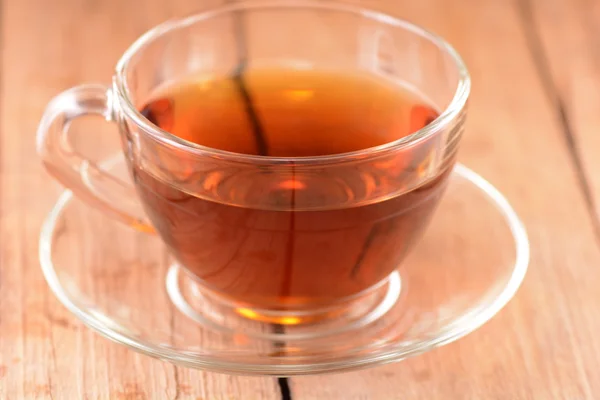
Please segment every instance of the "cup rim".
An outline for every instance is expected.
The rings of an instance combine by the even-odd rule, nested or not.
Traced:
[[[215,8],[185,17],[172,19],[155,26],[137,39],[125,52],[117,64],[114,80],[116,92],[120,99],[120,109],[149,135],[161,143],[198,156],[207,156],[232,161],[262,164],[283,164],[306,165],[334,163],[374,157],[389,152],[398,151],[432,136],[453,121],[463,110],[469,97],[471,86],[470,75],[462,58],[452,45],[440,36],[406,20],[378,11],[335,1],[324,3],[317,0],[294,0],[283,2],[279,0],[248,0]],[[433,122],[410,134],[394,141],[356,151],[316,156],[290,157],[255,155],[239,153],[208,147],[185,140],[155,125],[145,118],[132,102],[126,76],[131,59],[154,40],[173,30],[188,27],[196,23],[224,14],[242,10],[265,9],[280,9],[307,8],[339,11],[357,14],[372,20],[406,30],[425,38],[450,56],[457,68],[458,82],[452,100]]]

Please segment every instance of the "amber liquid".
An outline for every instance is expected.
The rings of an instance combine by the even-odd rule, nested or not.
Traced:
[[[261,308],[287,310],[321,307],[359,295],[383,280],[398,266],[425,226],[442,192],[449,173],[447,169],[417,188],[393,197],[362,205],[332,206],[322,189],[329,182],[305,180],[300,173],[278,177],[276,172],[269,172],[270,187],[277,186],[277,194],[266,190],[257,196],[280,196],[282,202],[275,209],[217,201],[185,192],[163,178],[159,179],[142,167],[134,165],[135,181],[148,215],[174,256],[206,286],[238,302]],[[185,140],[213,148],[246,154],[288,157],[321,156],[362,150],[397,140],[427,125],[437,116],[437,112],[414,93],[370,75],[276,69],[247,70],[243,77],[203,78],[192,79],[161,89],[140,111],[153,123]],[[385,179],[367,184],[386,184]],[[307,197],[312,207],[304,207]]]

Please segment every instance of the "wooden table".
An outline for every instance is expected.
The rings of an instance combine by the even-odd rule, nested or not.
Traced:
[[[460,157],[462,161],[495,183],[512,202],[528,229],[533,250],[529,274],[515,299],[498,315],[481,329],[458,342],[398,364],[344,374],[289,379],[290,398],[282,393],[282,383],[273,378],[235,377],[179,368],[135,353],[101,338],[69,315],[48,290],[39,268],[37,247],[40,224],[62,188],[47,177],[35,154],[35,130],[43,109],[53,95],[73,85],[89,81],[108,81],[118,56],[142,32],[170,16],[186,14],[201,7],[195,0],[54,0],[1,1],[0,136],[0,399],[283,399],[536,399],[597,399],[600,395],[600,227],[598,211],[600,195],[600,30],[600,2],[592,0],[406,0],[370,2],[423,25],[445,36],[462,53],[471,71],[474,85],[467,131]]]

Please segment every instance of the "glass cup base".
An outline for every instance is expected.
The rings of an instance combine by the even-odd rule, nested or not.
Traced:
[[[401,294],[401,281],[399,271],[394,272],[383,282],[366,294],[336,305],[316,310],[298,311],[277,311],[243,307],[230,302],[202,286],[183,268],[176,264],[172,264],[167,273],[166,290],[171,301],[179,311],[200,325],[231,334],[239,331],[239,326],[245,326],[244,334],[255,338],[276,340],[307,339],[326,336],[359,329],[379,319],[395,307],[400,306]]]
[[[395,273],[378,287],[360,298],[327,309],[295,314],[245,308],[230,303],[201,286],[170,258],[158,237],[144,233],[108,219],[100,212],[90,208],[67,191],[62,194],[43,225],[40,240],[40,263],[50,288],[67,309],[88,326],[108,338],[142,353],[183,366],[228,373],[284,376],[345,371],[402,360],[453,341],[473,331],[490,319],[512,298],[523,280],[529,260],[529,243],[521,222],[504,197],[489,183],[468,168],[458,164],[451,175],[448,188],[423,238]],[[103,165],[119,177],[128,177],[124,161],[120,155]]]

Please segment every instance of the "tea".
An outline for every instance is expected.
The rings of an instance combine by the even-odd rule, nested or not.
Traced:
[[[320,307],[358,295],[386,278],[400,263],[425,226],[445,186],[450,167],[441,170],[438,176],[409,191],[373,202],[336,202],[326,193],[337,184],[333,180],[310,178],[301,173],[289,175],[255,168],[247,180],[258,182],[267,178],[269,189],[259,185],[235,185],[231,190],[245,193],[234,198],[272,198],[277,207],[256,206],[256,202],[231,202],[190,193],[134,163],[134,179],[149,217],[175,257],[207,287],[228,295],[232,300],[268,309],[290,310]],[[164,87],[139,109],[150,121],[180,138],[200,145],[236,153],[277,157],[313,157],[358,151],[392,142],[422,128],[436,118],[437,112],[422,97],[396,84],[370,74],[284,69],[250,69],[241,77],[197,77]],[[360,174],[356,179],[362,186],[391,184],[385,179],[368,179]],[[226,185],[226,178],[217,174],[210,185],[216,193]],[[378,175],[385,175],[387,166],[378,165]],[[354,188],[348,185],[347,198],[352,198]]]

